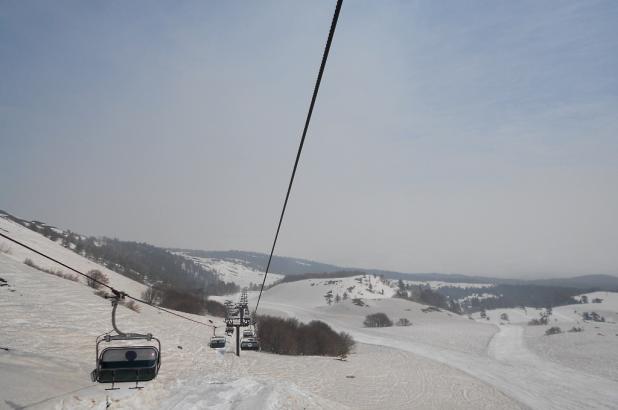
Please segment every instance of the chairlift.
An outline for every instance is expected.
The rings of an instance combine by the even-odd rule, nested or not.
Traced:
[[[223,336],[212,336],[209,344],[210,348],[216,349],[221,348],[225,348],[226,344],[226,338]]]
[[[226,330],[225,331],[226,335],[230,336],[233,335],[234,331],[234,327],[232,326],[226,326]]]
[[[258,340],[254,337],[243,337],[242,342],[241,340],[240,346],[241,350],[259,350],[259,344]]]
[[[124,298],[125,293],[112,290],[114,295],[105,297],[111,299],[112,307],[112,325],[116,335],[105,334],[98,336],[96,340],[96,367],[91,374],[91,381],[101,383],[111,383],[112,387],[105,390],[117,390],[114,383],[127,382],[135,382],[135,386],[129,389],[141,389],[138,383],[153,380],[157,375],[161,365],[161,342],[151,334],[125,333],[117,329],[115,317],[118,302]],[[101,344],[119,341],[133,342],[139,340],[144,340],[151,343],[156,342],[156,346],[146,345],[112,346],[101,349]]]
[[[244,329],[242,333],[242,338],[240,344],[241,350],[259,350],[259,341],[256,336],[255,328],[251,326],[247,329]]]

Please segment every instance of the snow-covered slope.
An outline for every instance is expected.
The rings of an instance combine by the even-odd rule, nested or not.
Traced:
[[[95,336],[110,330],[110,304],[84,285],[41,272],[22,263],[22,255],[11,246],[11,254],[0,253],[0,277],[6,286],[0,286],[0,409],[28,408],[37,409],[103,409],[107,407],[115,409],[190,409],[203,408],[226,409],[325,409],[338,408],[371,409],[381,408],[404,409],[412,407],[433,409],[450,408],[476,409],[481,408],[519,408],[516,403],[493,388],[443,364],[402,351],[371,345],[360,345],[346,363],[326,357],[289,357],[246,351],[238,358],[230,353],[234,343],[228,343],[227,354],[206,347],[212,330],[143,305],[139,313],[120,307],[118,314],[118,326],[125,331],[150,332],[161,339],[163,364],[159,376],[142,390],[128,390],[125,384],[120,390],[109,392],[103,389],[107,386],[91,384],[88,376],[94,365]],[[69,257],[63,248],[36,238],[27,238],[45,246],[53,258]],[[72,260],[83,267],[103,268],[88,261]],[[211,320],[221,327],[221,321],[213,317],[199,317],[204,321]],[[126,290],[116,281],[113,286]]]
[[[472,315],[478,321],[503,325],[502,331],[506,333],[517,333],[522,339],[525,346],[537,355],[565,367],[570,368],[570,372],[585,371],[592,375],[599,375],[618,383],[618,370],[615,364],[618,362],[618,314],[618,292],[593,292],[574,298],[580,301],[582,296],[587,296],[589,302],[596,299],[601,300],[601,303],[584,303],[561,306],[553,308],[547,325],[528,326],[531,319],[539,319],[545,309],[527,307],[523,308],[497,309],[486,311],[487,318],[482,319],[479,313]],[[605,322],[583,321],[583,312],[596,312],[604,318]],[[551,327],[558,327],[561,333],[548,336],[545,332]],[[512,330],[514,324],[519,325],[517,330]]]
[[[618,292],[601,292],[588,293],[574,298],[579,301],[583,295],[588,297],[589,303],[574,304],[554,307],[551,314],[550,323],[569,323],[573,324],[583,322],[582,315],[585,312],[596,312],[600,314],[609,322],[618,322]],[[478,320],[486,320],[491,323],[498,324],[502,323],[521,324],[526,324],[533,319],[539,319],[540,315],[545,310],[540,308],[525,307],[521,308],[505,308],[486,310],[487,319],[480,319],[480,313],[476,313],[471,316]],[[601,303],[590,303],[595,299],[600,299]],[[507,314],[508,320],[501,319],[503,314]]]
[[[158,378],[141,391],[124,389],[113,392],[106,392],[103,385],[95,385],[89,381],[89,373],[94,366],[94,342],[97,335],[109,331],[111,327],[109,302],[93,294],[91,290],[83,285],[45,274],[13,260],[2,254],[0,258],[0,275],[9,285],[0,288],[0,307],[3,319],[0,323],[0,408],[105,408],[107,396],[115,409],[158,408],[192,409],[197,408],[267,408],[272,404],[277,408],[337,408],[335,404],[302,391],[290,383],[279,383],[265,377],[257,379],[233,369],[222,373],[217,371],[223,360],[217,352],[206,347],[211,330],[142,305],[140,314],[121,307],[118,314],[119,327],[125,331],[150,332],[162,339],[163,366]],[[215,317],[210,319],[222,326]]]
[[[0,232],[17,240],[74,268],[85,274],[92,269],[97,269],[104,273],[110,280],[109,285],[115,288],[120,289],[139,297],[145,286],[98,264],[64,247],[59,243],[50,240],[44,236],[7,219],[0,217]],[[2,254],[22,264],[26,258],[31,259],[37,266],[55,271],[60,270],[68,274],[73,274],[73,272],[64,268],[57,264],[5,239],[0,236],[0,249],[4,250]],[[80,277],[80,282],[85,283],[84,278]]]
[[[344,278],[320,279],[310,279],[287,283],[280,284],[274,287],[270,291],[269,295],[280,295],[284,300],[288,294],[296,300],[298,304],[314,307],[328,305],[328,298],[333,303],[344,300],[360,298],[368,300],[390,298],[395,294],[395,289],[387,282],[383,281],[380,277],[372,275],[358,275]]]
[[[117,409],[155,408],[176,409],[214,408],[219,409],[322,409],[339,408],[372,409],[383,408],[396,409],[419,408],[512,409],[525,407],[541,409],[613,408],[618,401],[618,383],[611,374],[576,367],[527,346],[527,336],[519,325],[498,326],[443,311],[428,310],[426,306],[389,296],[394,288],[377,277],[305,280],[280,284],[266,291],[261,301],[260,312],[296,317],[303,321],[320,320],[327,322],[336,330],[349,332],[359,343],[355,353],[345,362],[325,357],[292,357],[245,351],[239,358],[229,354],[234,344],[229,342],[226,353],[207,348],[211,329],[145,306],[137,313],[121,307],[118,314],[119,328],[135,332],[151,332],[161,339],[163,363],[159,376],[142,390],[121,390],[109,392],[89,381],[89,373],[94,365],[95,336],[110,330],[110,304],[84,285],[44,273],[23,264],[26,254],[11,245],[9,253],[0,252],[0,408],[103,409],[107,406]],[[65,260],[81,269],[97,268],[108,273],[115,287],[135,294],[141,287],[43,238],[4,223],[0,227],[33,246],[41,246],[54,257]],[[413,324],[407,327],[365,328],[362,322],[368,313],[384,312],[392,319],[406,318]],[[328,304],[324,294],[347,291],[352,286],[347,299]],[[613,345],[598,345],[600,358]],[[221,319],[200,316],[201,321],[210,320],[222,327]],[[38,265],[57,269],[43,260],[35,260]],[[256,293],[250,295],[250,307],[255,303]],[[358,297],[362,299],[362,304],[352,301]],[[609,294],[606,305],[613,303]]]
[[[585,311],[589,312],[594,311],[603,313],[608,321],[618,322],[618,292],[613,292],[599,291],[585,294],[575,298],[580,301],[582,296],[586,296],[588,300],[587,304],[571,305],[571,306],[581,311]],[[596,303],[592,302],[596,300],[601,302]]]
[[[249,287],[252,285],[261,285],[264,278],[264,272],[256,269],[250,266],[242,260],[227,260],[215,258],[191,256],[183,252],[174,252],[198,263],[206,269],[217,273],[220,279],[226,282],[233,282],[241,288]],[[284,275],[273,273],[269,273],[266,281],[266,285],[270,285],[284,277]]]
[[[262,298],[260,310],[265,313],[296,317],[304,321],[317,319],[325,321],[335,328],[350,333],[358,341],[372,345],[386,346],[425,357],[466,373],[531,408],[544,409],[613,408],[618,401],[618,381],[606,373],[595,372],[591,369],[576,368],[545,355],[541,355],[526,346],[523,328],[519,326],[497,326],[486,321],[480,322],[446,312],[428,312],[425,306],[399,299],[379,299],[367,301],[368,306],[357,306],[349,300],[338,304],[320,305],[316,295],[309,296],[312,287],[308,280],[277,285],[265,292]],[[383,312],[393,319],[406,318],[414,324],[408,327],[366,328],[362,325],[365,314]],[[608,358],[613,358],[618,351],[618,344],[604,344],[597,353],[583,353],[600,357],[609,352]]]

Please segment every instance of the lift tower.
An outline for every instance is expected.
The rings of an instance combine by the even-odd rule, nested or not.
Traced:
[[[228,328],[235,328],[236,338],[236,355],[240,356],[240,327],[247,327],[251,325],[250,312],[248,306],[248,299],[247,290],[246,288],[242,290],[239,303],[234,304],[226,302],[227,309],[225,321]]]

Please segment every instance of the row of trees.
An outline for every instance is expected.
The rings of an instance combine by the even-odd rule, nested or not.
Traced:
[[[393,326],[392,320],[384,313],[378,313],[367,315],[363,323],[365,327],[389,327]],[[401,318],[394,324],[397,326],[410,326],[413,324],[406,318]]]
[[[388,316],[384,313],[375,313],[373,314],[367,315],[363,323],[365,327],[389,327],[393,325],[393,323]]]
[[[44,268],[35,264],[29,257],[24,260],[24,264],[41,271],[52,275],[60,277],[64,279],[70,280],[75,282],[79,282],[79,276],[68,273],[64,273],[63,271]]]
[[[445,295],[431,289],[430,285],[413,285],[405,282],[402,280],[398,280],[398,288],[395,296],[423,304],[433,306],[454,312],[461,315],[462,311],[461,306],[455,300],[447,298]]]
[[[182,289],[172,287],[156,288],[150,287],[142,293],[141,298],[147,302],[152,304],[159,305],[166,308],[194,314],[202,315],[208,313],[214,316],[225,317],[226,309],[223,304],[212,300],[208,300],[206,295],[201,292],[192,290]]]
[[[339,303],[343,301],[345,301],[349,298],[348,293],[344,291],[342,295],[342,296],[338,293],[333,296],[333,294],[332,290],[329,290],[324,296],[325,299],[328,305],[330,305],[333,303]]]
[[[462,304],[462,309],[469,313],[502,308],[512,308],[524,306],[542,308],[548,306],[558,306],[578,303],[573,296],[580,295],[586,291],[582,289],[559,287],[543,285],[506,285],[500,284],[487,288],[482,288],[472,287],[466,288],[451,286],[442,287],[437,291],[451,300],[459,300],[467,298],[466,302]],[[478,293],[487,293],[494,297],[479,297]]]
[[[605,322],[605,318],[597,313],[595,312],[584,312],[582,315],[583,320],[587,321],[604,322]]]
[[[584,295],[583,294],[580,298],[580,303],[584,304],[588,304],[589,303],[589,299],[588,296]],[[592,301],[592,303],[602,303],[603,301],[603,299],[597,298],[593,298]]]
[[[174,254],[165,249],[143,243],[127,241],[103,237],[99,238],[82,236],[69,231],[64,232],[37,221],[30,222],[19,220],[20,223],[54,241],[61,241],[62,245],[101,264],[106,267],[141,283],[157,283],[182,289],[198,289],[208,295],[219,295],[236,292],[240,289],[234,284],[221,281],[215,272],[205,269],[198,263],[179,255]]]
[[[313,355],[346,357],[352,350],[355,344],[353,338],[345,332],[338,333],[325,323],[320,321],[312,321],[306,324],[290,318],[286,319],[269,316],[257,316],[257,335],[260,342],[261,350],[273,353],[289,355]]]

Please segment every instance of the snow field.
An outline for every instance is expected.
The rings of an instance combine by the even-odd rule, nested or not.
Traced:
[[[237,370],[251,374],[255,377],[261,376],[273,378],[279,381],[291,380],[304,391],[321,396],[331,401],[340,403],[352,409],[438,409],[451,408],[474,409],[511,409],[520,408],[517,404],[486,384],[471,378],[464,373],[428,359],[400,350],[373,345],[359,344],[355,353],[344,362],[328,357],[310,357],[304,358],[253,353],[241,356],[241,362],[230,362]]]
[[[523,326],[523,337],[526,347],[540,357],[574,370],[582,370],[593,375],[599,375],[614,381],[618,381],[618,327],[616,320],[618,316],[618,292],[593,292],[584,295],[591,301],[596,298],[602,299],[602,303],[575,304],[556,307],[552,309],[552,313],[547,326],[527,326],[528,322],[533,319],[538,319],[540,314],[545,309],[530,308],[496,309],[487,311],[488,323],[501,324],[517,324]],[[582,316],[583,312],[597,312],[605,318],[606,322],[583,321]],[[549,336],[545,336],[545,331],[552,326],[560,327],[563,333]],[[500,320],[501,313],[507,313],[509,321]],[[574,327],[582,328],[583,332],[568,332]],[[483,322],[478,313],[473,315],[475,319]],[[580,301],[581,295],[575,298]]]
[[[274,312],[279,311],[282,316],[296,317],[303,321],[323,320],[339,331],[345,331],[351,334],[357,342],[390,347],[425,357],[461,371],[495,388],[496,395],[485,396],[485,401],[498,400],[505,395],[528,407],[535,409],[547,409],[614,408],[618,400],[618,383],[606,377],[580,369],[574,369],[539,356],[530,351],[524,342],[523,328],[516,326],[497,326],[490,323],[482,323],[445,312],[423,312],[422,306],[405,300],[391,299],[368,301],[369,307],[353,306],[351,302],[315,307],[320,303],[309,296],[311,285],[306,281],[279,285],[267,291],[263,296],[261,304],[265,311]],[[402,328],[362,328],[362,320],[367,313],[382,311],[395,320],[404,310],[414,326]],[[407,304],[408,308],[402,309],[402,304]],[[285,285],[297,287],[285,289]],[[616,349],[615,345],[604,348]],[[293,296],[305,294],[302,298]]]
[[[159,376],[142,390],[104,391],[104,386],[91,383],[88,376],[94,365],[94,337],[111,329],[111,305],[82,283],[76,283],[39,271],[22,264],[27,256],[46,268],[59,269],[10,245],[10,253],[0,253],[0,276],[10,285],[0,287],[0,349],[0,370],[0,408],[104,409],[109,401],[113,409],[158,408],[184,409],[323,408],[529,408],[546,409],[615,408],[618,401],[618,382],[610,368],[616,364],[616,341],[610,338],[616,324],[585,323],[583,333],[543,336],[544,327],[499,326],[499,311],[489,311],[490,320],[479,322],[447,312],[424,312],[426,307],[406,300],[389,298],[389,286],[370,276],[359,284],[357,278],[307,280],[281,284],[264,292],[259,312],[295,317],[303,321],[323,320],[337,331],[347,331],[359,344],[356,352],[346,362],[324,357],[290,357],[244,351],[239,359],[230,354],[232,342],[225,354],[206,347],[213,330],[142,305],[140,314],[119,306],[117,326],[126,331],[152,333],[162,340],[162,367]],[[108,274],[114,286],[138,296],[143,286],[103,268],[29,230],[0,218],[1,228],[29,244],[83,270],[98,268]],[[616,295],[604,294],[604,303],[555,307],[553,319],[560,325],[579,325],[581,311],[595,311],[614,318]],[[384,312],[394,321],[404,316],[414,324],[408,327],[364,328],[361,322],[368,313]],[[347,301],[328,305],[323,295],[347,289],[354,284]],[[523,323],[541,312],[527,308],[528,312],[509,310],[512,323]],[[350,299],[360,296],[368,306],[355,306]],[[199,317],[203,321],[210,320],[223,327],[219,318]],[[250,292],[250,306],[254,305],[257,292]],[[587,337],[590,344],[578,344]]]
[[[614,323],[581,322],[565,324],[561,323],[551,325],[561,327],[563,333],[549,336],[544,335],[548,326],[525,326],[524,331],[525,345],[532,351],[539,356],[560,364],[571,369],[580,370],[618,382],[618,326]],[[582,327],[583,332],[567,332],[572,326]]]
[[[203,267],[208,270],[216,272],[221,280],[225,282],[232,282],[236,284],[241,288],[248,287],[252,284],[262,284],[264,277],[264,272],[252,268],[247,266],[240,261],[233,262],[214,258],[204,258],[189,256],[181,252],[176,253],[190,259],[198,263]],[[270,285],[284,276],[276,273],[269,273],[265,285]]]
[[[110,280],[109,285],[115,288],[120,289],[138,298],[147,287],[98,264],[80,255],[41,235],[10,220],[0,217],[0,231],[27,245],[64,263],[86,274],[93,269],[97,269],[104,273]],[[9,249],[4,255],[22,264],[26,258],[31,259],[36,265],[46,269],[59,270],[65,273],[76,275],[76,273],[65,268],[20,246],[0,237],[0,248]],[[80,283],[85,284],[85,277],[79,276]]]
[[[234,345],[229,342],[225,356],[206,347],[212,330],[143,306],[139,314],[120,306],[118,313],[118,326],[125,331],[151,332],[162,340],[162,368],[157,379],[146,384],[143,390],[127,390],[128,384],[121,385],[121,390],[106,393],[104,386],[91,383],[88,376],[94,365],[94,342],[97,335],[110,329],[111,308],[109,302],[93,294],[91,288],[37,271],[0,254],[0,274],[15,292],[0,287],[0,308],[4,316],[0,328],[0,347],[9,347],[9,351],[0,350],[0,408],[30,407],[36,409],[104,409],[108,401],[114,409],[156,408],[177,409],[213,408],[218,409],[288,409],[381,408],[388,402],[390,408],[517,408],[516,404],[488,386],[443,365],[404,352],[372,346],[359,346],[358,351],[346,362],[324,357],[289,357],[244,351],[239,359],[232,355]],[[210,319],[222,325],[215,317]]]
[[[236,359],[231,353],[223,356],[207,346],[212,329],[183,320],[143,305],[139,314],[120,306],[117,315],[118,326],[121,330],[142,333],[151,332],[162,341],[162,368],[156,380],[145,384],[144,390],[126,390],[131,384],[122,384],[122,390],[110,392],[103,390],[107,386],[93,384],[88,377],[95,364],[95,336],[111,330],[111,307],[109,302],[93,294],[92,289],[82,285],[40,272],[0,254],[0,275],[10,286],[0,288],[0,309],[3,313],[3,319],[0,323],[0,346],[9,350],[0,350],[0,408],[34,408],[81,409],[104,408],[108,398],[115,409],[157,408],[193,409],[205,404],[214,408],[255,408],[256,403],[261,408],[295,408],[296,404],[309,408],[327,408],[319,398],[311,397],[289,383],[274,383],[268,379],[237,378],[221,372],[223,362]],[[224,326],[220,319],[211,318],[216,325]],[[204,321],[209,317],[198,317]]]

